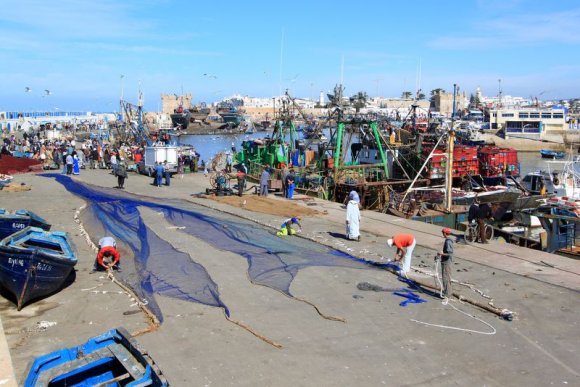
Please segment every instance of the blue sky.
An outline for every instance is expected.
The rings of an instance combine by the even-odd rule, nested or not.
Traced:
[[[436,87],[451,91],[454,83],[469,95],[479,85],[485,95],[496,95],[500,82],[504,94],[550,99],[580,97],[580,3],[576,0],[482,0],[348,1],[190,1],[156,0],[95,1],[2,0],[0,16],[0,111],[25,110],[71,110],[116,111],[122,87],[127,101],[136,102],[139,82],[145,96],[145,110],[158,110],[161,93],[192,93],[195,101],[212,102],[233,94],[271,97],[288,88],[293,96],[316,97],[343,80],[348,96],[364,90],[370,95],[398,97],[405,91],[414,91],[418,86],[427,94]]]

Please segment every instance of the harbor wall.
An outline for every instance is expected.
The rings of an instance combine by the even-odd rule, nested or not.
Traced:
[[[508,136],[508,138],[503,138],[493,134],[484,134],[484,138],[488,144],[492,144],[499,147],[508,147],[516,149],[518,151],[538,151],[542,149],[565,151],[572,149],[574,150],[580,146],[580,132],[576,131],[566,131],[559,133],[544,134],[542,140],[519,138],[512,136]]]

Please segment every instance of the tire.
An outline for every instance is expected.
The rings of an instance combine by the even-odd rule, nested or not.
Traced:
[[[494,232],[493,228],[489,225],[486,224],[485,229],[486,240],[489,241],[493,238]]]
[[[477,231],[476,227],[472,227],[468,225],[464,233],[464,238],[467,244],[475,243],[477,240],[477,236],[478,238],[476,231]]]

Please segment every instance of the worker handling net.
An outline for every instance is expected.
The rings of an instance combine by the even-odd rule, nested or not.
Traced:
[[[120,274],[121,278],[148,306],[161,322],[162,313],[154,298],[155,294],[222,308],[228,317],[229,309],[220,298],[218,286],[203,266],[196,262],[195,256],[178,250],[151,230],[143,219],[139,207],[148,208],[162,214],[167,222],[177,231],[199,239],[216,249],[233,253],[247,260],[249,278],[252,283],[269,287],[292,297],[290,287],[294,278],[301,269],[314,266],[329,266],[362,269],[392,268],[397,269],[395,265],[377,263],[361,259],[305,239],[298,242],[277,237],[272,231],[240,218],[234,218],[185,201],[149,198],[111,189],[98,187],[78,182],[60,174],[45,174],[64,185],[66,189],[87,202],[87,208],[82,215],[84,227],[94,241],[104,235],[113,235],[119,245],[126,246],[134,255],[122,258],[123,270]]]

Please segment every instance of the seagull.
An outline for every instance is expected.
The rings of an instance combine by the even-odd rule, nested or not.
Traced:
[[[31,91],[32,91],[30,87],[25,87],[25,92],[28,93]]]
[[[47,96],[50,95],[51,95],[51,91],[47,89],[44,90]]]
[[[247,203],[247,201],[245,200],[241,203],[241,207],[244,208],[245,208],[245,207]]]

